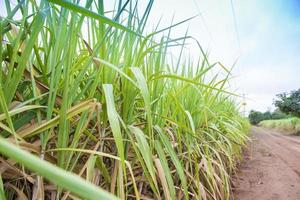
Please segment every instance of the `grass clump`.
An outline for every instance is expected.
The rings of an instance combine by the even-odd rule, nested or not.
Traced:
[[[230,199],[230,176],[235,166],[235,158],[239,155],[241,146],[245,143],[248,122],[240,116],[232,93],[227,90],[227,84],[231,75],[229,70],[219,63],[210,63],[204,53],[200,55],[198,61],[194,62],[190,59],[183,60],[181,54],[176,59],[170,56],[170,49],[175,47],[184,50],[186,41],[192,37],[169,38],[174,27],[184,22],[180,22],[161,29],[156,28],[152,33],[146,34],[144,30],[153,2],[150,1],[143,12],[138,11],[136,1],[118,1],[108,17],[102,0],[96,1],[88,0],[80,4],[75,1],[56,0],[42,1],[18,1],[15,5],[5,0],[7,16],[1,18],[1,37],[0,60],[2,67],[0,75],[0,130],[0,163],[1,169],[0,194],[2,198],[11,199],[24,197],[36,199],[75,199],[79,197],[85,199],[109,199],[117,197],[123,199]],[[17,14],[22,15],[21,20],[15,20]],[[221,72],[211,76],[216,70]],[[62,178],[67,170],[67,178]]]
[[[300,134],[300,119],[296,117],[292,117],[288,118],[275,120],[265,120],[260,122],[259,125],[260,126],[267,128],[274,129],[279,131],[284,134]]]

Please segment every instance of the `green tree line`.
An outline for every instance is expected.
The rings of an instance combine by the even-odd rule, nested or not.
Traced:
[[[276,95],[277,98],[274,100],[273,104],[274,104],[276,108],[274,112],[269,111],[265,112],[255,111],[256,110],[251,110],[248,116],[249,120],[251,124],[255,125],[264,120],[277,119],[281,119],[290,117],[294,116],[296,117],[300,117],[300,89],[296,90],[295,90],[288,92],[286,92]]]

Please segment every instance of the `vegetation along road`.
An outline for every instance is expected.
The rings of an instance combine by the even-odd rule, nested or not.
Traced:
[[[239,167],[239,171],[237,173],[236,180],[234,180],[234,199],[250,200],[254,199],[267,200],[295,200],[299,199],[300,195],[300,137],[296,136],[287,136],[278,134],[261,128],[253,127],[252,130],[252,141],[249,145],[249,147],[245,153],[244,160]]]

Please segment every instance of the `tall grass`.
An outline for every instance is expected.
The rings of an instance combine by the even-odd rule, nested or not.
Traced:
[[[274,129],[279,131],[284,134],[300,134],[300,119],[296,117],[290,117],[290,118],[271,120],[265,120],[260,122],[259,125],[260,126],[271,129]]]
[[[235,166],[235,161],[246,138],[248,123],[239,115],[234,95],[226,89],[231,76],[230,71],[219,63],[209,63],[207,56],[203,52],[199,57],[199,62],[194,62],[180,55],[177,59],[169,57],[172,47],[180,48],[184,51],[187,40],[194,41],[187,35],[177,38],[170,38],[173,28],[187,21],[178,22],[161,29],[157,28],[151,33],[145,34],[145,27],[154,1],[150,0],[144,11],[138,10],[137,1],[117,1],[113,11],[106,13],[103,0],[88,0],[79,4],[78,1],[54,0],[45,1],[23,0],[14,4],[5,0],[7,16],[1,18],[1,46],[0,50],[2,69],[0,75],[1,130],[0,145],[0,173],[4,184],[0,183],[0,195],[10,199],[25,197],[35,199],[105,199],[114,198],[109,192],[122,199],[230,199],[230,176]],[[215,71],[220,71],[220,74],[209,75]],[[21,20],[16,19],[17,15],[22,15]]]

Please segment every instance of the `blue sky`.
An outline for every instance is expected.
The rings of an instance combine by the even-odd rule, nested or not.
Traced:
[[[272,102],[275,95],[279,93],[300,88],[300,0],[188,0],[155,0],[153,8],[150,16],[149,29],[150,31],[162,16],[161,27],[169,26],[173,17],[175,22],[182,20],[195,15],[200,15],[188,23],[174,29],[172,37],[181,36],[189,29],[189,35],[193,36],[201,43],[202,47],[210,53],[210,59],[213,61],[220,61],[227,66],[232,66],[237,61],[233,72],[235,77],[232,81],[231,87],[239,93],[245,93],[248,98],[247,103],[247,110],[254,109],[263,111],[273,107]],[[196,57],[200,55],[194,43],[189,47],[189,52]],[[0,0],[0,12],[3,16],[4,5],[4,1]],[[147,0],[141,0],[141,7],[146,4]],[[112,4],[110,0],[103,0],[107,4]],[[234,12],[236,21],[235,23],[233,16],[233,8]]]
[[[281,0],[253,1],[248,0],[241,4],[236,3],[239,23],[238,24],[241,41],[242,55],[238,64],[238,71],[240,75],[237,83],[251,99],[248,103],[250,109],[266,110],[269,107],[271,107],[272,101],[276,94],[300,88],[300,81],[299,77],[300,71],[300,11],[300,2],[295,0],[285,1]]]

